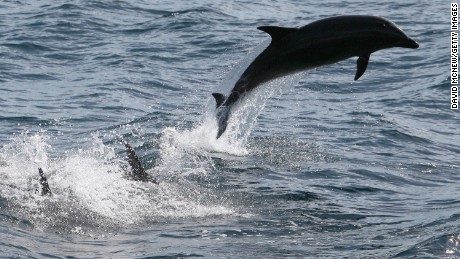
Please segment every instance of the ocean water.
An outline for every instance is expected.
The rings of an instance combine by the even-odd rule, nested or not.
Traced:
[[[449,47],[450,27],[450,4],[444,1],[294,1],[79,1],[0,1],[0,258],[137,258],[166,257],[247,258],[297,257],[316,258],[460,258],[459,111],[450,109]],[[319,19],[341,14],[361,14],[382,16],[393,21],[421,45],[419,49],[388,49],[372,54],[368,69],[360,80],[354,81],[356,58],[274,81],[257,89],[236,111],[227,134],[217,141],[212,92],[228,93],[242,71],[269,42],[269,36],[255,28],[263,25],[302,26]],[[127,159],[119,136],[131,143],[150,175],[158,179],[161,184],[135,182],[125,178]],[[44,168],[53,196],[39,196],[38,167]]]

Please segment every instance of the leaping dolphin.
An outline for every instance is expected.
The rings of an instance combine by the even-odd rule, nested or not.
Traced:
[[[243,73],[227,97],[220,93],[212,93],[216,101],[218,128],[217,139],[225,132],[233,104],[239,100],[241,96],[251,91],[259,85],[268,81],[305,70],[335,63],[357,55],[357,71],[353,80],[359,79],[364,73],[368,64],[370,54],[379,50],[396,47],[411,48],[419,48],[418,43],[410,38],[392,22],[383,18],[374,16],[349,15],[332,17],[316,21],[300,28],[287,28],[271,26],[257,27],[271,36],[272,40],[270,44],[248,67]]]

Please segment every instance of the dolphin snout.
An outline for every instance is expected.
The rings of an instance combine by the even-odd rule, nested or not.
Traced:
[[[419,45],[415,40],[408,38],[407,39],[401,42],[401,47],[408,48],[416,49],[420,46]]]

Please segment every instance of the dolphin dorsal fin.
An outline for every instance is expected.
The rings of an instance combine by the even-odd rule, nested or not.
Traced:
[[[270,35],[273,41],[278,40],[298,30],[297,28],[289,28],[273,26],[261,26],[256,29],[258,29],[267,33]]]
[[[212,96],[215,98],[216,102],[216,108],[220,107],[223,104],[226,99],[225,95],[224,95],[220,93],[212,93]]]

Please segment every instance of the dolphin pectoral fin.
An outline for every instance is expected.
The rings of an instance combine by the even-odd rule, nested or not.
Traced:
[[[226,96],[220,93],[212,93],[212,96],[215,98],[216,102],[216,108],[220,107],[224,102],[226,100]]]
[[[367,55],[360,56],[357,61],[357,69],[356,74],[354,78],[354,80],[358,80],[364,73],[366,70],[370,56],[370,54],[365,54]]]
[[[273,26],[259,26],[261,27],[256,28],[267,33],[271,36],[272,40],[275,41],[284,37],[294,32],[296,32],[300,29],[294,28],[289,28]]]
[[[40,177],[39,182],[41,186],[41,190],[40,194],[43,196],[44,195],[51,195],[52,193],[49,186],[46,176],[44,174],[42,169],[40,168],[38,168],[39,174]]]

